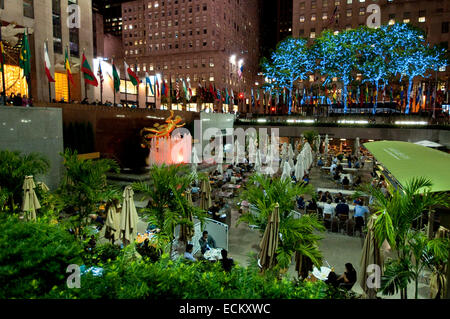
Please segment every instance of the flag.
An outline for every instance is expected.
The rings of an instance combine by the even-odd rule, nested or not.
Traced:
[[[98,82],[94,74],[93,73],[91,68],[86,58],[84,53],[83,52],[82,59],[82,63],[81,70],[84,76],[85,83],[96,87],[98,86]]]
[[[193,94],[192,91],[190,81],[188,81],[188,88],[189,96],[189,100],[192,99]]]
[[[166,83],[164,79],[162,79],[161,90],[161,96],[169,97],[168,96],[168,91],[167,93],[168,89]]]
[[[56,82],[51,74],[51,65],[50,60],[48,55],[48,51],[47,44],[48,43],[44,42],[44,53],[45,71],[49,82]],[[1,44],[2,59],[1,63],[3,64],[3,45]]]
[[[4,48],[1,36],[1,31],[0,33],[0,71],[4,72],[3,71],[3,66],[6,61],[5,58]]]
[[[251,92],[252,106],[254,106],[255,105],[254,92],[253,88],[251,88]]]
[[[231,96],[232,104],[234,104],[234,99],[235,99],[234,95],[234,91],[235,90],[231,89]]]
[[[238,75],[239,79],[242,79],[243,73],[243,69],[244,71],[243,66],[243,64],[238,70]]]
[[[420,83],[420,86],[418,90],[418,93],[416,99],[416,105],[419,104],[420,106],[422,99],[421,100],[422,93],[422,86]]]
[[[221,94],[220,89],[217,89],[216,92],[217,92],[216,97],[218,100],[221,100]]]
[[[180,98],[180,93],[179,82],[177,78],[176,81],[176,99],[179,100]]]
[[[369,89],[367,83],[366,85],[365,98],[365,102],[368,103],[369,99],[368,101],[369,97]]]
[[[187,100],[189,101],[190,99],[189,93],[187,87],[186,82],[183,78],[182,80],[183,84],[183,88],[186,99]]]
[[[145,75],[146,85],[148,85],[150,89],[151,95],[155,95],[152,83],[151,84],[151,79],[148,73],[146,71]]]
[[[120,77],[118,73],[118,71],[113,61],[112,66],[113,74],[114,90],[115,92],[119,92],[120,88]]]
[[[130,80],[134,86],[136,86],[140,84],[140,81],[138,77],[135,72],[131,69],[125,61],[124,62],[126,74],[126,79]]]
[[[229,97],[228,90],[226,87],[225,92],[225,103],[228,104],[229,104]]]
[[[104,81],[103,72],[101,66],[101,61],[99,61],[99,66],[97,74],[99,78],[101,85]]]
[[[333,22],[334,20],[337,23],[338,22],[336,18],[336,21],[335,19],[337,15],[338,6],[335,6],[335,8],[333,14],[329,19],[327,23],[327,27],[326,25],[327,29]]]
[[[23,70],[24,77],[28,77],[31,73],[31,54],[28,39],[26,32],[24,32],[20,54],[19,61],[19,65]]]
[[[209,91],[212,95],[214,95],[214,89],[211,83],[210,82]]]
[[[67,73],[68,78],[73,86],[75,85],[74,81],[73,80],[72,74],[71,72],[69,59],[68,52],[67,48],[66,47],[65,54],[65,69]]]
[[[155,88],[158,99],[160,96],[160,87],[159,82],[156,76],[155,79]]]

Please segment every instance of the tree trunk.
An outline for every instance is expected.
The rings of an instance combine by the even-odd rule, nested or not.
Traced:
[[[418,299],[418,289],[419,277],[418,275],[415,279],[415,299]]]
[[[434,221],[434,211],[430,210],[429,213],[428,221],[428,225],[427,236],[429,240],[433,239],[433,235]]]
[[[376,89],[376,93],[375,102],[373,109],[373,114],[376,114],[376,110],[378,106],[378,95],[379,85],[379,81],[376,81],[375,85]]]
[[[345,80],[342,82],[344,83],[343,90],[344,106],[344,113],[347,113],[347,93],[348,95],[347,90],[348,82],[349,81]]]
[[[410,104],[411,98],[410,100],[411,91],[413,83],[413,79],[411,77],[410,79],[408,89],[407,98],[406,96],[407,100],[407,105],[405,110],[405,114],[409,114],[410,112]]]
[[[293,80],[291,80],[289,95],[289,109],[288,114],[291,115],[292,107],[292,100],[293,84]]]

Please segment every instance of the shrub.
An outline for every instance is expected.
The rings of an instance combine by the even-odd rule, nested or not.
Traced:
[[[35,222],[26,222],[19,220],[17,216],[11,216],[0,219],[0,298],[38,298],[49,292],[53,287],[65,284],[67,266],[71,264],[80,264],[81,248],[72,236],[60,225],[51,225],[39,219]]]

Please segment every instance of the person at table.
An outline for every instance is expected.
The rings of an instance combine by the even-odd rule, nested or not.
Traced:
[[[298,209],[303,209],[305,208],[305,204],[304,197],[302,196],[298,196],[297,199],[297,205]]]
[[[334,202],[337,204],[341,202],[342,200],[343,198],[344,200],[343,194],[340,192],[339,192],[334,199]]]
[[[331,194],[327,191],[323,194],[322,199],[322,201],[325,202],[329,201],[327,200],[333,201],[333,198]]]
[[[213,206],[209,208],[208,212],[212,215],[213,220],[219,221],[219,214],[220,208],[218,203],[216,202],[214,202]]]
[[[361,232],[361,230],[364,225],[364,215],[370,213],[369,209],[365,206],[364,207],[362,202],[358,202],[358,203],[355,207],[355,215],[354,213],[355,221],[355,229],[360,230]]]
[[[334,156],[332,162],[334,163],[332,164],[337,164],[338,163],[338,159],[337,156]]]
[[[363,205],[363,201],[360,197],[356,199],[352,202],[356,205]]]
[[[321,157],[320,157],[317,164],[318,167],[323,167],[324,165],[324,163]]]
[[[308,203],[308,205],[306,207],[307,210],[317,210],[318,208],[316,200],[313,197]]]
[[[350,290],[356,282],[357,278],[357,274],[356,271],[351,263],[346,263],[345,266],[346,270],[337,280],[339,284],[339,287],[341,287],[347,290]]]
[[[347,155],[348,168],[351,168],[352,166],[352,157],[350,153]]]
[[[341,175],[341,173],[340,172],[336,170],[336,171],[333,176],[333,178],[336,182],[340,181]]]
[[[223,249],[221,251],[222,258],[220,261],[222,265],[223,270],[227,272],[230,272],[234,264],[234,262],[232,258],[228,258],[228,254],[227,250]]]
[[[211,248],[216,248],[216,244],[215,241],[212,236],[209,236],[207,231],[203,231],[203,236],[199,239],[199,243],[201,248],[202,255],[203,254],[208,250],[213,249]]]
[[[193,251],[193,245],[191,244],[187,244],[186,246],[186,250],[184,254],[184,258],[186,258],[188,260],[192,261],[196,261],[196,260],[192,253]]]
[[[336,172],[343,174],[342,173],[344,172],[343,165],[339,163],[336,168]]]
[[[349,186],[350,184],[350,179],[349,181],[348,176],[344,176],[343,180],[342,181],[342,185],[345,186]]]
[[[323,217],[325,220],[325,215],[331,215],[329,216],[333,217],[335,210],[334,206],[332,204],[332,200],[330,199],[329,198],[325,204],[324,203],[323,212]]]
[[[336,205],[335,211],[336,217],[343,216],[348,216],[350,211],[349,206],[344,198],[342,198],[339,204]]]
[[[331,175],[334,175],[336,171],[337,167],[337,165],[334,161],[330,167],[330,171]]]
[[[303,181],[305,185],[308,185],[310,180],[309,175],[307,174],[305,174],[303,178]]]
[[[291,179],[293,183],[297,183],[297,179],[294,172],[292,172],[291,177]]]
[[[360,186],[362,184],[362,180],[361,176],[357,176],[356,180],[354,181],[353,186],[356,187]]]

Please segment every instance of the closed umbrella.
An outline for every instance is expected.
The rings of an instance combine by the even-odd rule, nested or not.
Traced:
[[[282,174],[281,179],[290,179],[291,177],[291,173],[290,175],[291,169],[290,165],[289,163],[285,161],[283,166],[283,170]]]
[[[367,267],[370,265],[378,265],[381,272],[383,268],[383,259],[380,248],[381,246],[377,240],[374,233],[374,226],[376,218],[377,217],[373,216],[369,220],[367,224],[367,233],[363,247],[361,260],[360,265],[361,270],[359,276],[359,282],[361,287],[364,292],[365,296],[371,299],[376,299],[377,289],[375,288],[371,288],[367,286],[367,280],[369,275],[371,275],[367,273]],[[380,272],[380,276],[382,275]]]
[[[105,223],[106,230],[105,231],[105,237],[111,240],[112,244],[113,243],[119,239],[120,233],[120,219],[121,221],[120,209],[121,207],[119,203],[116,207],[115,203],[111,203],[113,204],[109,205],[107,213],[107,217]]]
[[[43,182],[38,182],[36,183],[39,188],[43,191],[45,192],[49,192],[50,190],[48,186]]]
[[[328,153],[329,143],[328,133],[325,138],[325,143],[324,152],[327,156]]]
[[[134,192],[131,186],[127,186],[124,191],[123,196],[123,206],[121,214],[120,223],[120,237],[122,240],[124,245],[127,245],[136,239],[137,235],[137,229],[138,217],[133,197]]]
[[[279,234],[279,225],[280,221],[279,210],[279,204],[277,203],[272,214],[269,217],[268,223],[265,230],[260,246],[259,263],[263,270],[269,269],[275,265],[276,261],[275,257],[278,246]]]
[[[260,173],[261,169],[261,157],[260,150],[258,150],[256,154],[255,164],[254,168],[255,166],[255,171],[258,173]]]
[[[304,174],[304,168],[303,159],[300,153],[297,157],[297,162],[295,166],[295,175],[297,179],[297,180],[301,180],[303,178]]]
[[[223,166],[220,162],[217,166],[217,170],[222,176],[224,172],[223,171]]]
[[[202,180],[201,189],[201,194],[200,207],[201,209],[206,211],[207,210],[212,206],[211,193],[211,186],[209,182],[209,179],[205,179],[207,180]]]
[[[32,176],[26,176],[24,182],[23,186],[24,194],[22,206],[22,210],[25,214],[27,220],[31,220],[36,221],[36,210],[41,208],[40,204],[37,197],[34,189],[36,187]]]
[[[315,154],[319,154],[320,152],[321,138],[319,134],[316,139],[316,151],[317,153]]]

